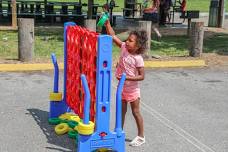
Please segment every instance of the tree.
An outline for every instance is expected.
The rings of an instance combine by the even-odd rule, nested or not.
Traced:
[[[88,0],[88,12],[87,13],[88,19],[92,19],[92,14],[93,10],[92,12],[94,1],[95,0]]]

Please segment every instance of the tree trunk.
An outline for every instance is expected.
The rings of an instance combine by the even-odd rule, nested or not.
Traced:
[[[18,47],[19,51],[18,56],[19,54],[19,60],[22,61],[31,61],[33,57],[34,53],[34,19],[19,18],[18,21]]]
[[[93,31],[97,32],[96,31],[96,20],[94,19],[88,19],[86,20],[85,21],[85,27],[90,30]]]
[[[189,55],[193,57],[201,57],[202,53],[203,46],[204,30],[204,22],[193,22],[191,23],[191,27],[190,44],[190,50]]]

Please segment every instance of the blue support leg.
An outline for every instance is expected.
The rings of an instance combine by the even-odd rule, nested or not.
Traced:
[[[56,57],[54,53],[52,53],[51,58],[52,56],[52,60],[54,67],[54,84],[53,91],[54,92],[50,93],[50,103],[49,118],[55,118],[62,114],[66,112],[67,106],[65,103],[62,99],[62,92],[61,94],[58,90],[59,76],[59,69]]]
[[[62,101],[54,102],[56,101],[51,101],[50,104],[50,109],[49,118],[53,118],[57,117],[62,114],[66,112],[70,112],[72,110],[67,106],[66,101],[66,88],[67,68],[66,62],[67,60],[67,28],[68,26],[72,26],[76,25],[76,24],[72,22],[68,22],[64,24],[64,74],[63,95],[63,99],[60,100]],[[59,71],[59,69],[55,55],[56,54],[52,54],[52,61],[54,65],[54,89],[53,93],[54,95],[59,93],[58,90]]]

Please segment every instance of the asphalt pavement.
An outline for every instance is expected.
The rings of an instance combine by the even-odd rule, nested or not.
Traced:
[[[122,15],[124,14],[121,12],[114,12],[114,15],[118,15],[116,21],[116,27],[122,29],[120,28],[126,29],[124,28],[135,29],[138,25],[138,23],[133,19],[123,19]],[[181,18],[180,17],[181,14],[179,13],[175,13],[174,16],[174,25],[172,22],[172,18],[170,22],[173,24],[166,24],[167,28],[185,28],[187,29],[188,20],[186,19],[184,20]],[[190,21],[199,21],[204,22],[204,26],[207,27],[208,27],[209,15],[209,13],[204,12],[200,12],[199,17],[200,18],[193,19]],[[225,16],[223,28],[226,29],[228,29],[228,14],[227,12]],[[136,14],[136,18],[139,17],[139,14]]]
[[[202,68],[190,68],[184,69],[180,68],[164,69],[146,69],[146,78],[141,84],[141,109],[145,125],[146,144],[137,148],[128,147],[129,141],[136,137],[137,131],[130,109],[128,110],[125,127],[126,137],[126,151],[129,152],[135,151],[136,152],[142,151],[149,152],[228,152],[228,104],[227,100],[228,84],[228,67],[213,68],[207,67]],[[41,72],[19,72],[15,73],[3,72],[0,73],[0,118],[1,122],[0,129],[0,152],[11,152],[15,151],[20,152],[53,152],[51,151],[67,152],[76,151],[76,145],[74,140],[70,139],[65,135],[59,136],[55,134],[54,127],[49,125],[47,121],[49,108],[49,92],[52,91],[53,83],[53,75],[52,71],[45,71]],[[115,107],[115,93],[117,81],[113,79],[112,88],[112,99],[111,106]],[[111,107],[111,131],[114,127],[114,123],[115,109]],[[60,85],[62,88],[62,77],[61,75]]]

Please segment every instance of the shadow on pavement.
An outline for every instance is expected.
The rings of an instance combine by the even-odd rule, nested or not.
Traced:
[[[46,136],[47,142],[48,143],[51,145],[45,148],[47,149],[64,152],[71,152],[76,151],[76,145],[77,147],[75,140],[69,138],[67,134],[65,135],[58,136],[55,132],[54,129],[55,126],[48,123],[48,113],[49,112],[38,109],[27,109],[27,110],[33,117],[36,122],[39,126],[45,136]],[[51,146],[52,145],[54,146]]]

